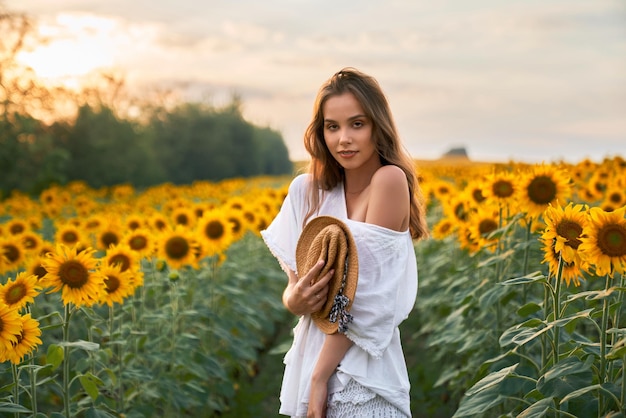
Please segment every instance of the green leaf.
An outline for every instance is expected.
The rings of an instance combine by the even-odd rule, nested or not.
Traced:
[[[522,306],[517,310],[517,314],[522,318],[527,317],[541,310],[542,309],[540,305],[536,303],[532,302],[530,302]]]
[[[564,397],[563,398],[560,403],[561,404],[570,400],[571,399],[581,396],[591,391],[600,390],[604,390],[604,389],[601,384],[596,384],[588,386],[587,386],[574,391],[573,391]]]
[[[83,388],[88,395],[94,400],[98,399],[99,393],[98,386],[104,384],[101,380],[92,374],[88,373],[83,375],[79,376],[79,380]]]
[[[551,397],[560,398],[587,385],[592,379],[591,368],[594,360],[594,356],[588,356],[585,362],[576,357],[569,357],[562,360],[550,369],[542,376],[538,379],[537,388],[547,397]]]
[[[538,385],[540,386],[542,381],[546,382],[563,376],[585,372],[590,369],[594,360],[593,356],[588,356],[585,362],[577,357],[568,357],[562,360],[546,372],[539,380]]]
[[[64,352],[63,348],[56,344],[50,344],[47,350],[46,359],[46,363],[52,365],[53,370],[57,369],[62,363],[64,358]]]
[[[60,342],[58,345],[62,347],[80,348],[86,351],[97,351],[100,347],[100,345],[96,343],[82,340],[76,340],[78,341],[66,342]]]
[[[520,277],[506,280],[499,284],[506,286],[515,285],[520,285],[538,282],[546,282],[546,276],[541,273],[540,271],[536,271],[525,276]]]
[[[464,394],[468,397],[485,390],[501,382],[507,377],[511,375],[518,365],[520,363],[516,363],[512,365],[501,369],[486,376],[475,384]]]
[[[506,398],[502,396],[496,391],[487,390],[470,397],[464,397],[461,401],[459,407],[451,418],[475,416],[483,416],[487,410],[504,402]]]
[[[0,402],[0,412],[19,413],[28,413],[32,412],[32,411],[19,404],[12,403],[8,402]]]
[[[116,418],[116,416],[109,413],[105,411],[91,407],[85,412],[85,418]]]
[[[516,418],[541,418],[545,417],[548,411],[555,408],[554,398],[544,398],[533,404],[521,412]]]
[[[534,339],[551,329],[553,325],[552,324],[546,325],[540,320],[536,318],[532,318],[520,324],[518,324],[504,331],[499,340],[501,347],[504,347],[510,344],[521,346]]]

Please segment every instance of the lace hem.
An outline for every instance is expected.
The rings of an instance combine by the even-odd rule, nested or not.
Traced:
[[[351,379],[343,390],[329,395],[328,404],[328,408],[326,412],[326,418],[348,418],[361,417],[384,418],[409,418],[400,410],[385,399]],[[295,418],[306,418],[304,417],[293,417]]]

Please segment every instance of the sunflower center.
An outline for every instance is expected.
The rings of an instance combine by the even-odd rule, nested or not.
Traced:
[[[3,248],[5,257],[9,260],[10,263],[16,262],[19,258],[20,257],[20,253],[19,249],[15,246],[11,244],[6,244]]]
[[[455,215],[459,220],[463,221],[467,220],[467,212],[465,209],[464,204],[460,203],[455,206],[454,211]]]
[[[36,247],[37,243],[37,241],[32,237],[25,237],[23,243],[24,247],[28,249],[31,249]]]
[[[615,224],[610,224],[600,229],[598,236],[598,246],[602,252],[602,253],[611,257],[621,257],[626,255],[626,227]]]
[[[623,198],[623,196],[621,193],[615,192],[609,195],[608,199],[610,202],[618,204],[622,202]]]
[[[41,265],[38,265],[33,271],[33,274],[37,276],[39,280],[40,279],[42,278],[47,274],[47,270]]]
[[[178,214],[175,219],[175,221],[177,224],[184,225],[189,225],[190,221],[188,216],[185,214]]]
[[[485,200],[485,198],[481,190],[479,189],[474,189],[472,192],[472,196],[474,200],[478,203],[480,203]]]
[[[570,220],[564,220],[557,225],[556,230],[557,234],[567,239],[566,244],[574,249],[578,249],[579,245],[581,244],[581,240],[579,238],[583,230],[582,226],[575,222]]]
[[[229,219],[229,223],[230,221],[232,225],[232,229],[234,233],[238,233],[241,229],[241,222],[236,217],[232,217],[230,218]]]
[[[11,234],[16,235],[20,234],[20,233],[24,232],[25,228],[24,225],[18,223],[11,225],[11,226],[9,230]]]
[[[25,286],[21,283],[17,283],[12,286],[9,289],[6,293],[5,300],[8,305],[16,304],[26,296],[27,290]]]
[[[136,251],[140,251],[146,248],[148,244],[146,237],[140,235],[136,235],[129,241],[129,245],[132,249]]]
[[[533,202],[540,205],[546,205],[555,199],[557,192],[557,187],[553,180],[548,175],[540,175],[532,179],[528,186],[527,190],[529,199]]]
[[[120,278],[114,275],[107,275],[105,280],[106,290],[108,294],[114,293],[120,286]]]
[[[491,219],[485,219],[480,221],[479,226],[479,231],[481,235],[487,234],[497,229],[498,225],[497,222]]]
[[[73,244],[77,243],[78,239],[78,235],[74,232],[72,231],[68,231],[64,233],[63,233],[61,239],[62,237],[62,241],[68,244]]]
[[[220,221],[216,220],[209,222],[206,226],[204,230],[206,237],[212,240],[219,240],[223,236],[225,231],[224,226]]]
[[[81,263],[77,261],[73,260],[68,260],[60,266],[58,275],[63,283],[69,287],[77,289],[85,285],[88,281],[89,273],[85,266]]]
[[[157,220],[154,224],[155,228],[160,231],[166,228],[166,226],[167,226],[165,222],[161,220]]]
[[[109,248],[112,245],[117,245],[119,241],[119,237],[114,232],[108,231],[101,235],[101,240],[102,244],[104,244],[105,248]]]
[[[494,182],[492,188],[494,195],[501,198],[508,198],[513,194],[514,190],[512,183],[508,181],[504,180],[499,180]]]
[[[182,237],[176,236],[168,239],[165,246],[165,250],[168,256],[173,259],[181,259],[188,255],[190,251],[190,246],[187,240]]]
[[[128,225],[129,229],[133,230],[137,229],[141,226],[139,222],[132,220]]]
[[[115,254],[108,259],[109,264],[114,265],[119,265],[122,272],[127,270],[129,269],[131,264],[131,261],[126,255],[122,254]]]

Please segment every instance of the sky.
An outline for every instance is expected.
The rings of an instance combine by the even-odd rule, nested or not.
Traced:
[[[207,102],[221,107],[236,93],[242,99],[243,114],[250,122],[281,131],[293,160],[307,159],[301,137],[311,117],[314,99],[321,84],[343,67],[354,67],[376,77],[387,96],[402,140],[414,159],[437,159],[452,148],[464,147],[472,160],[538,162],[596,160],[616,156],[626,157],[626,2],[622,0],[339,0],[133,0],[4,0],[6,10],[25,13],[36,21],[39,32],[49,39],[48,45],[24,53],[20,58],[44,78],[70,84],[91,71],[116,71],[135,92],[175,88],[184,100]]]

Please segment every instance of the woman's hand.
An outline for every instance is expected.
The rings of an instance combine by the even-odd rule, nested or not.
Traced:
[[[327,381],[313,379],[311,383],[311,389],[309,401],[308,405],[307,418],[325,418],[327,405],[328,393]]]
[[[283,294],[283,302],[287,309],[296,315],[303,315],[312,313],[321,309],[325,304],[328,292],[328,283],[334,273],[332,269],[320,278],[319,275],[324,265],[324,261],[320,260],[308,273],[301,277],[297,277],[294,271],[289,271],[289,283]],[[319,276],[319,281],[315,281]]]

